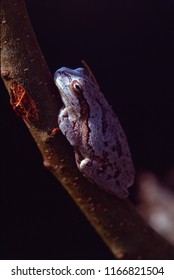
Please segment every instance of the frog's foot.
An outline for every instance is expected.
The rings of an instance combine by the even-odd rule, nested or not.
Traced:
[[[88,168],[92,166],[92,161],[88,158],[83,159],[80,163],[80,169],[81,171],[85,171],[85,167],[86,168],[89,170]]]
[[[66,108],[62,108],[64,109],[61,109],[58,117],[58,124],[60,129],[72,146],[75,146],[76,144],[76,139],[75,135],[71,122],[69,121],[67,109]]]
[[[79,164],[77,163],[80,170],[91,182],[96,184],[107,192],[113,194],[122,199],[127,198],[129,193],[126,186],[122,185],[120,181],[117,178],[117,180],[113,177],[112,176],[109,168],[104,168],[103,164],[95,160],[90,160],[92,159],[86,158],[82,160]]]

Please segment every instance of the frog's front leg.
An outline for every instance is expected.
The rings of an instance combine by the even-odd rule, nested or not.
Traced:
[[[109,174],[110,169],[104,168],[102,163],[97,161],[96,159],[92,160],[88,158],[84,158],[80,162],[78,157],[76,154],[76,160],[78,167],[83,174],[90,180],[94,183],[95,183],[107,192],[113,194],[122,199],[126,198],[128,195],[128,191],[126,187],[120,185],[119,181],[117,181]]]
[[[76,146],[76,142],[77,142],[75,133],[74,132],[72,125],[69,119],[67,110],[66,108],[62,108],[60,111],[60,112],[58,116],[58,121],[59,127],[62,132],[65,136],[72,146]]]

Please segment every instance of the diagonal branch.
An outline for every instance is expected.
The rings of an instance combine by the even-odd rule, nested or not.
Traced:
[[[62,184],[86,216],[113,253],[116,258],[121,259],[172,259],[174,256],[174,249],[151,229],[145,223],[136,212],[134,208],[128,200],[120,200],[104,192],[87,181],[79,172],[75,164],[73,151],[58,129],[57,120],[57,115],[61,105],[59,95],[38,44],[28,17],[25,5],[23,0],[1,0],[1,75],[10,96],[10,101],[16,113],[22,117],[35,140],[41,152],[46,166]]]

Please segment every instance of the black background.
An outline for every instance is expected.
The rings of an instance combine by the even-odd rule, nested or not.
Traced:
[[[172,2],[168,0],[114,0],[100,1],[95,0],[33,1],[26,1],[29,14],[41,48],[52,73],[58,68],[62,66],[73,68],[79,67],[81,59],[85,59],[92,69],[102,90],[118,116],[127,135],[135,166],[137,170],[148,169],[162,177],[174,164],[174,134],[173,130],[174,120],[174,33],[174,7]],[[9,97],[1,81],[0,110],[1,151],[0,162],[0,175],[2,217],[1,222],[1,230],[3,234],[1,250],[1,258],[12,259],[110,259],[112,255],[92,228],[66,192],[42,165],[42,158],[35,144],[22,120],[16,116],[9,104]]]

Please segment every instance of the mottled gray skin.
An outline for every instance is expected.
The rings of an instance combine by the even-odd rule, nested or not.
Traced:
[[[99,186],[107,192],[111,193],[122,199],[128,197],[128,192],[127,188],[132,185],[134,178],[134,169],[126,137],[123,131],[118,119],[107,102],[103,94],[101,93],[94,77],[88,69],[80,68],[74,70],[64,67],[62,67],[56,71],[54,78],[61,95],[64,106],[60,111],[58,119],[59,128],[66,137],[75,150],[75,156],[77,165],[80,171],[91,181]]]

